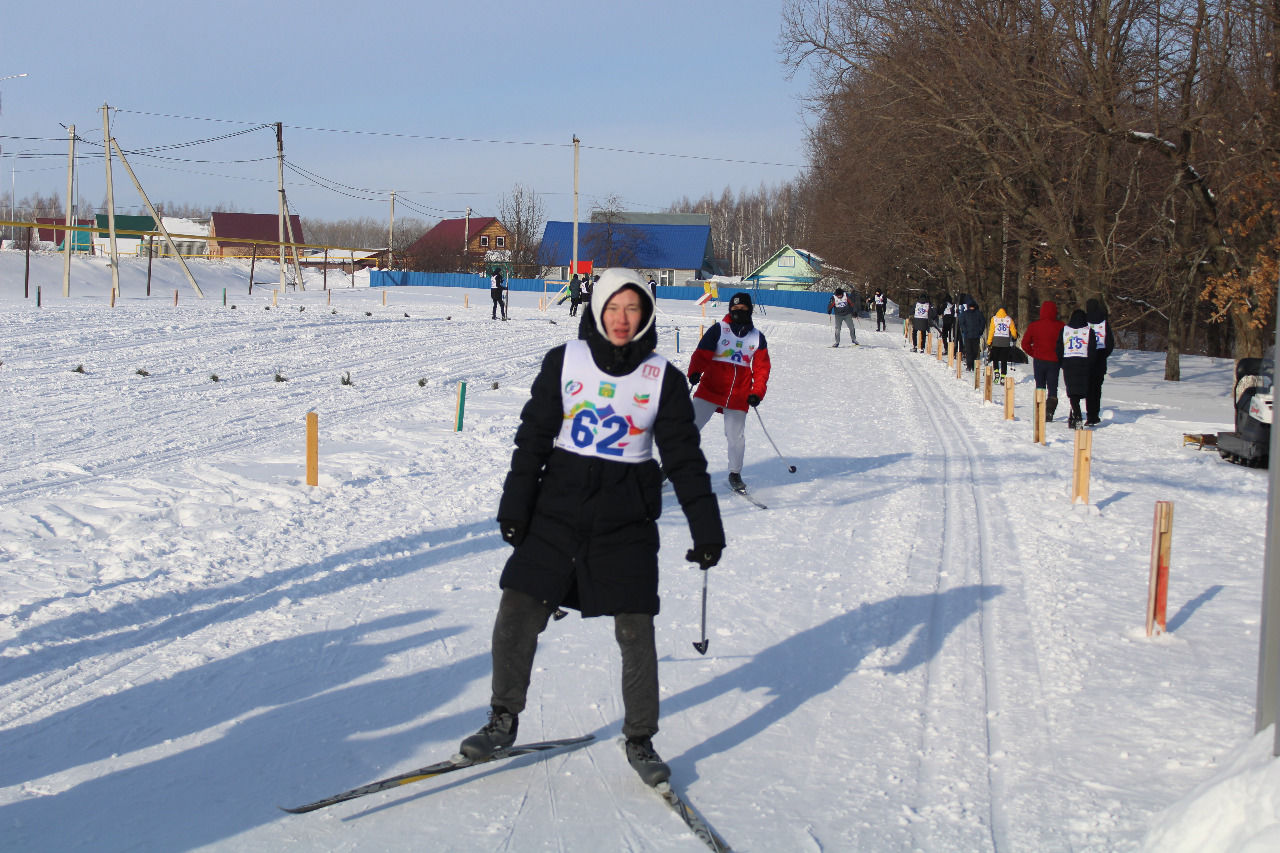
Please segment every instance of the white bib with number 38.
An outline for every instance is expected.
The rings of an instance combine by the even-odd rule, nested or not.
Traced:
[[[576,454],[629,463],[643,462],[652,458],[652,427],[660,401],[660,395],[667,362],[661,355],[651,354],[632,373],[622,376],[611,376],[594,365],[587,342],[576,340],[567,343],[561,377],[561,390],[564,420],[554,446]]]

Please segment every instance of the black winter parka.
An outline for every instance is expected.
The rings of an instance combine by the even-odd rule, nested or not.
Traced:
[[[526,523],[528,533],[505,564],[500,586],[522,591],[549,605],[578,609],[584,617],[622,613],[659,613],[658,564],[662,474],[657,462],[628,463],[583,456],[553,446],[563,420],[560,381],[566,346],[560,345],[547,352],[522,412],[509,473],[505,481],[497,518]],[[695,545],[725,544],[717,498],[711,488],[685,376],[677,367],[667,364],[653,431],[654,443],[683,510]],[[582,320],[579,336],[588,342],[596,366],[610,375],[627,375],[653,351],[657,334],[652,328],[639,339],[618,348],[597,331],[592,311],[587,311]]]

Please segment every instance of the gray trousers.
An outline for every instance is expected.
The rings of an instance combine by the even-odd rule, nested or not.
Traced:
[[[857,343],[856,328],[853,314],[848,315],[833,315],[834,344],[838,345],[840,341],[842,325],[847,326],[849,332],[850,342]]]
[[[492,646],[492,705],[504,707],[517,715],[525,709],[538,636],[545,628],[555,609],[520,591],[505,588],[502,594],[493,631]],[[624,709],[623,734],[627,737],[650,737],[658,732],[659,689],[656,647],[652,614],[624,614],[614,615],[615,637],[621,650],[622,666],[621,686]]]

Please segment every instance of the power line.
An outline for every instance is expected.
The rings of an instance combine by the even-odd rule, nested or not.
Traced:
[[[285,124],[288,129],[322,133],[362,135],[419,140],[540,147],[570,148],[571,143],[529,141],[431,135],[392,131],[332,128]],[[583,145],[585,149],[616,153],[695,160],[706,162],[718,162],[741,165],[754,165],[793,168],[803,168],[797,164],[779,162],[726,158],[702,155],[637,150],[613,147]],[[122,112],[155,117],[228,123],[251,123],[236,120],[158,113],[118,108],[112,108]]]

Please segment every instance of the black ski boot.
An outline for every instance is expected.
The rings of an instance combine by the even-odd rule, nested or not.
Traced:
[[[1057,396],[1050,396],[1046,398],[1045,413],[1046,422],[1052,422],[1054,418],[1054,414],[1057,406],[1058,400]]]
[[[739,473],[730,472],[728,475],[728,483],[733,490],[736,491],[742,492],[746,491],[746,486]]]
[[[667,781],[670,777],[670,769],[655,751],[649,737],[627,738],[625,748],[628,761],[644,783],[652,787]]]
[[[490,709],[489,720],[477,733],[462,740],[459,750],[462,755],[473,760],[488,757],[515,744],[518,727],[518,715],[511,713],[504,707],[495,706]]]

